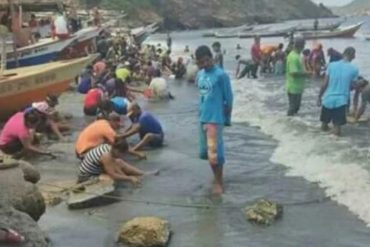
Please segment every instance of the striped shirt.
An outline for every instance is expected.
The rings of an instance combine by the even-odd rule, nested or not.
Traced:
[[[79,170],[79,176],[86,177],[95,176],[99,176],[103,171],[103,167],[101,163],[101,159],[102,155],[110,152],[111,150],[111,145],[107,144],[102,144],[87,152],[83,160],[80,165]]]

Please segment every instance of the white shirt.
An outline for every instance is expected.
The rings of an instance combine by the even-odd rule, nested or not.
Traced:
[[[67,22],[65,18],[63,18],[65,17],[61,15],[57,17],[54,22],[55,28],[56,35],[57,34],[67,34],[69,33],[68,30]]]
[[[164,78],[160,77],[156,77],[158,78],[153,78],[151,82],[150,81],[149,89],[151,89],[155,97],[163,98],[168,96],[169,93],[167,81]]]

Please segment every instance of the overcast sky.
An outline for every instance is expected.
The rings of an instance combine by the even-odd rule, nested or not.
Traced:
[[[329,6],[334,6],[343,5],[347,4],[353,0],[312,0],[317,3],[322,3]]]

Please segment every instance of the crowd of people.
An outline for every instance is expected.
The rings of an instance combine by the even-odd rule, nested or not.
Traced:
[[[328,62],[326,60],[322,44],[317,43],[312,50],[305,49],[306,43],[302,37],[292,38],[284,52],[284,45],[271,46],[261,45],[261,41],[260,37],[255,37],[253,46],[251,48],[250,55],[251,59],[242,58],[239,54],[236,57],[237,62],[236,77],[240,79],[247,75],[256,79],[258,70],[261,74],[274,72],[277,75],[286,75],[286,89],[289,103],[287,114],[289,116],[294,116],[299,112],[305,85],[308,80],[322,80],[324,81],[319,94],[317,105],[322,107],[320,119],[323,131],[328,131],[330,122],[333,124],[333,133],[338,136],[341,135],[341,127],[347,123],[347,119],[353,123],[358,122],[365,111],[369,98],[370,88],[367,80],[360,76],[358,68],[351,63],[356,57],[356,51],[353,47],[349,47],[342,53],[330,47],[327,51]],[[353,104],[353,112],[350,111],[351,101],[351,91],[354,91]]]

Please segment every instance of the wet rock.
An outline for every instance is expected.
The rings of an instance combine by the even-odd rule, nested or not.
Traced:
[[[123,243],[131,247],[163,247],[167,245],[169,241],[170,233],[169,223],[165,220],[155,217],[139,217],[129,221],[123,225],[120,231],[118,240]]]
[[[29,163],[25,161],[18,161],[23,172],[23,176],[25,181],[35,184],[41,179],[41,176],[38,170],[33,166]]]
[[[267,200],[260,200],[252,206],[245,209],[245,213],[246,217],[250,222],[263,225],[269,225],[273,223],[273,222],[281,217],[283,212],[283,207],[277,203],[271,202]]]
[[[15,168],[3,170],[0,171],[0,188],[2,188],[0,191],[0,198],[7,204],[11,205],[16,209],[27,214],[37,221],[45,211],[45,205],[44,200],[40,192],[37,187],[33,184],[24,180],[25,176],[29,180],[34,182],[39,179],[37,179],[37,173],[28,166],[23,163],[21,165]],[[22,167],[23,165],[26,169],[26,173],[23,172]]]
[[[47,237],[41,230],[33,219],[28,215],[17,210],[3,202],[0,202],[0,228],[9,228],[14,230],[18,232],[25,237],[26,241],[24,245],[11,245],[14,246],[26,246],[43,247],[47,247],[48,245]]]

